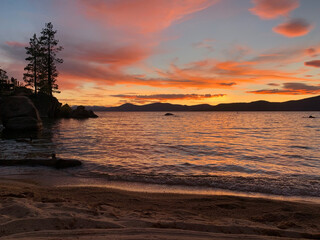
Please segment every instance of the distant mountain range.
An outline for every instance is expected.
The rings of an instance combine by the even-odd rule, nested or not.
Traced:
[[[121,112],[144,111],[163,111],[167,112],[176,111],[320,111],[320,96],[315,96],[317,97],[305,98],[305,99],[281,102],[256,101],[248,103],[239,103],[219,104],[214,106],[207,104],[203,104],[190,106],[166,103],[155,103],[143,105],[136,105],[128,103],[122,105],[117,107],[88,106],[86,106],[87,109],[95,111],[117,111]]]

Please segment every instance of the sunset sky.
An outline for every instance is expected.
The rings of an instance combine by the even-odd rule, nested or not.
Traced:
[[[58,31],[56,35],[64,49],[59,55],[65,62],[57,67],[60,73],[57,83],[62,93],[54,95],[62,102],[72,105],[88,105],[115,106],[128,102],[139,104],[155,102],[166,102],[191,105],[203,103],[216,104],[226,102],[245,102],[258,100],[281,101],[305,98],[320,94],[320,0],[315,0],[0,0],[0,67],[10,75],[22,81],[23,70],[26,65],[25,47],[35,32],[39,35],[46,22],[52,22],[54,27]]]

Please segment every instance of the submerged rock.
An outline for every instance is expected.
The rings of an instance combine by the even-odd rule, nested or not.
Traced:
[[[2,120],[3,125],[6,129],[15,130],[36,130],[42,128],[42,123],[37,110],[29,98],[22,96],[15,96],[6,98],[2,103],[0,109],[0,113]]]

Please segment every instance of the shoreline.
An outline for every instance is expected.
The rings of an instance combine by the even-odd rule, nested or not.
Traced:
[[[234,191],[226,189],[213,188],[200,186],[173,185],[152,183],[105,180],[98,178],[90,178],[62,175],[60,174],[56,176],[52,175],[31,175],[9,175],[0,177],[0,181],[5,180],[21,182],[26,181],[31,181],[44,187],[94,187],[115,190],[126,191],[130,192],[151,193],[177,194],[188,195],[213,196],[229,196],[251,198],[257,198],[275,200],[283,201],[302,202],[320,204],[320,197],[293,195],[282,195],[254,192],[250,192]]]
[[[71,239],[77,237],[81,239],[103,239],[107,237],[113,237],[117,239],[149,239],[154,236],[163,239],[292,239],[296,238],[315,239],[320,238],[320,204],[305,202],[284,201],[260,198],[219,195],[207,195],[168,193],[146,193],[90,186],[43,186],[35,181],[8,180],[0,179],[1,208],[0,221],[0,236],[4,239],[55,239],[60,236],[64,239]]]

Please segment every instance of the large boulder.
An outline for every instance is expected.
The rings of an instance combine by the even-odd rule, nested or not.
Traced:
[[[91,110],[86,110],[84,106],[79,106],[74,110],[73,110],[71,114],[71,118],[81,119],[90,118],[97,118],[98,116]]]
[[[36,130],[42,128],[42,123],[37,110],[29,98],[22,96],[11,96],[13,97],[8,97],[2,102],[0,110],[0,115],[2,119],[3,126],[7,129],[14,130]]]
[[[37,95],[30,96],[31,99],[35,105],[38,110],[41,117],[44,118],[55,118],[59,117],[59,114],[61,106],[62,105],[55,97],[47,95],[42,93],[38,93]]]

